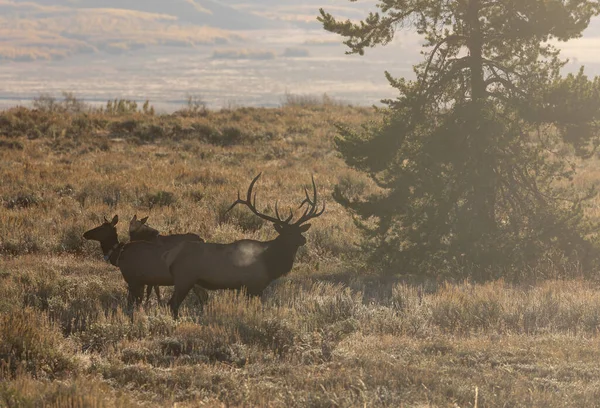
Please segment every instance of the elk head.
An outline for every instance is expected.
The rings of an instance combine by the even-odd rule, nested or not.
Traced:
[[[275,203],[275,208],[276,218],[259,212],[256,208],[256,192],[253,196],[253,188],[262,173],[259,173],[251,182],[247,192],[247,196],[245,200],[241,199],[238,190],[238,199],[231,205],[227,211],[231,210],[238,204],[242,204],[248,207],[254,214],[263,219],[272,223],[279,235],[288,245],[296,248],[302,246],[306,243],[306,239],[302,234],[310,228],[311,224],[304,224],[309,220],[319,217],[325,211],[325,201],[319,212],[317,205],[317,191],[314,179],[312,176],[313,198],[310,197],[307,189],[305,187],[305,198],[298,208],[302,208],[306,204],[306,209],[300,218],[292,223],[293,214],[292,210],[286,219],[281,218],[278,209],[278,202]]]
[[[111,240],[117,240],[117,235],[116,226],[118,222],[118,215],[115,215],[111,221],[108,221],[104,216],[104,222],[99,226],[90,230],[86,231],[83,235],[84,238],[88,240],[93,240],[97,241],[104,242]]]
[[[143,239],[153,239],[159,235],[159,231],[145,224],[149,217],[147,216],[138,220],[136,215],[134,215],[130,222],[129,227],[129,232],[130,238]]]

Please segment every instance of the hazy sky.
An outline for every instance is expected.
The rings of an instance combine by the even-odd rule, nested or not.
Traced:
[[[26,104],[41,93],[59,95],[63,91],[69,91],[86,100],[102,102],[114,98],[149,99],[159,109],[171,110],[181,107],[188,95],[201,98],[214,107],[233,105],[279,105],[286,93],[320,95],[325,94],[357,104],[370,104],[395,95],[382,74],[386,69],[396,76],[412,76],[412,64],[420,61],[418,37],[410,33],[399,33],[393,44],[369,51],[364,57],[345,55],[341,38],[323,31],[315,20],[320,6],[336,15],[356,19],[364,17],[366,10],[372,9],[374,1],[320,0],[287,1],[275,0],[46,0],[28,1],[0,0],[0,106]],[[600,75],[600,20],[595,19],[582,39],[560,45],[564,56],[572,60],[566,69],[574,71],[583,63],[589,74]]]

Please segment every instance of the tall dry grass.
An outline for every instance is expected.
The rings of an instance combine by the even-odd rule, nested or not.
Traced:
[[[580,275],[576,265],[567,270],[551,265],[532,271],[509,271],[515,276],[531,276],[530,284],[512,284],[510,279],[482,284],[378,276],[358,250],[359,235],[350,215],[329,198],[335,184],[358,196],[374,190],[364,177],[345,167],[332,147],[336,121],[358,125],[374,118],[371,110],[327,104],[290,103],[279,109],[245,108],[160,115],[137,113],[32,111],[21,107],[0,114],[0,407],[261,406],[322,407],[343,406],[545,406],[599,406],[599,360],[600,290],[594,282],[571,278]],[[312,173],[328,206],[325,215],[314,221],[291,274],[273,283],[260,298],[249,299],[231,291],[212,292],[203,310],[193,295],[185,299],[180,320],[175,323],[166,308],[155,303],[126,314],[126,287],[118,270],[102,261],[98,245],[81,239],[82,232],[99,224],[102,216],[120,215],[119,234],[126,240],[129,217],[150,215],[149,223],[164,233],[192,231],[213,242],[230,242],[240,238],[269,239],[276,235],[272,227],[240,209],[224,214],[227,208],[260,170],[264,173],[256,187],[259,207],[271,211],[277,199],[281,207],[297,207]],[[597,165],[586,162],[580,183],[590,184]]]

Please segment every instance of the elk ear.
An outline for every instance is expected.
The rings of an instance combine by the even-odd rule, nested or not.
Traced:
[[[135,213],[131,221],[129,222],[131,223],[135,222],[137,220],[137,216]]]
[[[277,232],[281,234],[283,232],[283,228],[282,226],[278,224],[274,224],[274,227]]]
[[[143,224],[145,224],[148,219],[148,216],[145,217],[141,219],[140,218],[140,223]]]
[[[115,215],[112,220],[111,223],[114,227],[118,222],[118,215]]]
[[[309,224],[305,224],[301,226],[300,225],[300,229],[299,227],[301,233],[303,233],[307,231],[311,226],[310,222]]]

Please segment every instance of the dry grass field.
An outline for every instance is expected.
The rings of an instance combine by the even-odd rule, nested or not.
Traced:
[[[577,264],[569,267],[550,265],[535,271],[508,271],[536,277],[528,283],[490,282],[485,284],[445,283],[441,280],[415,283],[391,273],[382,275],[368,265],[356,245],[359,236],[351,216],[331,199],[332,186],[339,184],[349,193],[359,195],[372,190],[367,179],[346,167],[334,150],[335,122],[356,126],[376,118],[371,109],[339,106],[331,103],[305,104],[295,102],[278,109],[240,108],[216,112],[193,109],[174,115],[51,112],[17,108],[0,113],[0,407],[135,407],[139,406],[400,407],[600,407],[600,289],[596,283],[581,279]],[[186,299],[178,322],[155,300],[129,315],[126,310],[126,287],[118,269],[104,262],[98,243],[83,241],[82,232],[100,224],[102,217],[120,216],[119,235],[125,241],[130,217],[150,215],[148,223],[164,233],[194,232],[211,242],[231,242],[240,238],[272,239],[276,234],[272,227],[241,207],[225,215],[239,188],[244,192],[253,176],[264,172],[256,187],[259,208],[273,210],[276,199],[281,207],[297,207],[313,173],[320,193],[329,202],[325,214],[315,221],[289,275],[273,283],[258,300],[228,291],[212,292],[202,312],[194,295]],[[578,183],[586,187],[598,178],[599,161],[583,164]],[[589,213],[597,217],[600,203],[593,202]],[[162,288],[166,298],[171,288]]]

